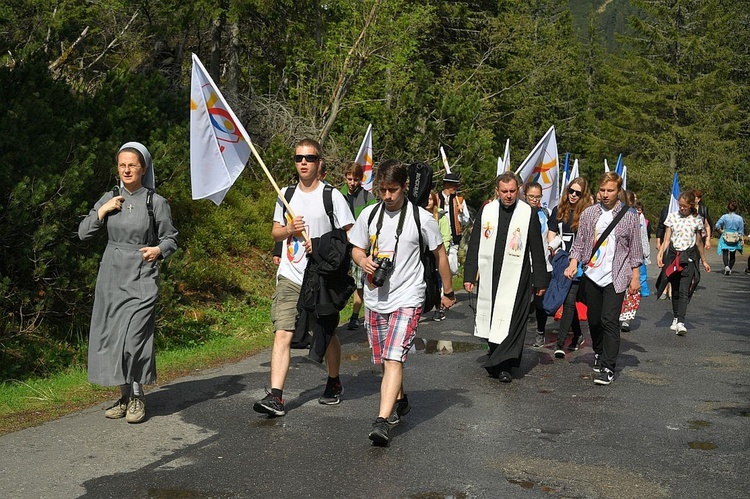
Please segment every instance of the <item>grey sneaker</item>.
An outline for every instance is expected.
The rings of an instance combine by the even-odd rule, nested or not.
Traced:
[[[145,418],[146,414],[145,409],[145,404],[142,397],[131,397],[131,398],[127,405],[127,410],[126,421],[129,423],[138,423],[142,422]]]
[[[536,348],[540,348],[544,346],[545,344],[545,333],[543,332],[537,332],[536,335],[534,343],[533,342],[532,347]]]
[[[123,398],[120,398],[110,407],[105,410],[105,417],[111,419],[119,419],[125,417],[127,413],[128,403],[127,399]]]

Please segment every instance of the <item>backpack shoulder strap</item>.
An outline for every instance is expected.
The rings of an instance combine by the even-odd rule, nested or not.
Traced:
[[[284,198],[288,204],[290,202],[295,192],[296,188],[296,184],[288,185],[284,193]],[[282,220],[285,216],[287,211],[286,207],[287,206],[282,203]]]
[[[375,207],[371,212],[368,218],[368,229],[375,217],[379,209],[381,208],[382,202],[378,202],[375,206]]]
[[[418,230],[419,243],[420,247],[420,252],[424,252],[425,250],[423,238],[421,231],[421,224],[419,211],[419,207],[414,203],[412,203],[415,222]]]
[[[329,219],[331,226],[331,230],[334,230],[336,227],[335,222],[333,202],[332,197],[333,187],[327,184],[324,186],[323,199],[324,207]]]
[[[146,199],[146,205],[149,218],[149,233],[152,239],[150,242],[152,246],[156,246],[158,243],[158,227],[155,218],[153,204],[153,200],[154,192],[152,189],[148,189]]]

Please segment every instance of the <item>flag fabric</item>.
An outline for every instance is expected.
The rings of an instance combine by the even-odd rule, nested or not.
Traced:
[[[674,174],[670,200],[668,211],[670,213],[675,212],[679,210],[678,199],[681,193],[679,185],[678,175],[676,171]]]
[[[574,163],[570,173],[568,182],[580,176],[579,171],[578,159],[574,159]]]
[[[542,196],[541,205],[548,209],[557,205],[559,196],[559,165],[555,129],[552,125],[527,157],[515,173],[520,176],[524,183],[531,179],[542,185]]]
[[[372,135],[372,125],[369,123],[366,133],[355,160],[363,169],[363,176],[362,187],[371,192],[373,188],[373,158]]]
[[[510,158],[509,143],[509,139],[506,139],[506,144],[504,154],[502,157],[498,157],[497,172],[497,176],[507,171],[510,171]]]
[[[247,133],[196,55],[192,54],[193,63],[191,80],[190,125],[190,159],[192,199],[209,199],[217,205],[221,204],[227,192],[242,172],[251,154],[250,141]]]
[[[621,173],[622,179],[622,189],[625,190],[627,189],[627,166],[623,164],[622,167],[622,175]]]
[[[563,190],[570,181],[569,161],[570,153],[566,152],[564,165],[560,187],[560,192],[563,192]]]
[[[610,172],[610,169],[608,165],[607,159],[605,157],[604,162],[604,169],[605,173]]]
[[[623,166],[622,154],[619,154],[616,165],[615,170],[615,171],[618,175],[623,176],[623,170],[624,164]]]

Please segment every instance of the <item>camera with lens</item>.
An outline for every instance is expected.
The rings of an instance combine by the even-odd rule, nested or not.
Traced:
[[[385,282],[389,278],[393,271],[394,265],[390,258],[382,257],[380,258],[373,258],[374,263],[375,263],[379,266],[372,275],[372,282],[373,286],[377,287],[381,287]]]

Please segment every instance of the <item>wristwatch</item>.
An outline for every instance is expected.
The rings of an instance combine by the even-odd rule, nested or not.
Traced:
[[[450,293],[443,293],[444,296],[450,299],[455,299],[455,291],[451,291]]]

